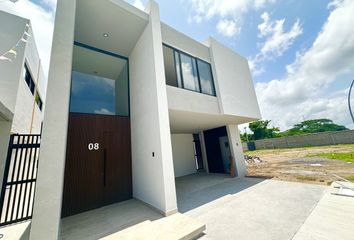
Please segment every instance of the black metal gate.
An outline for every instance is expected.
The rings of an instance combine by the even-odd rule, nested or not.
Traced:
[[[0,206],[0,226],[6,225],[26,220],[32,217],[34,197],[37,173],[40,142],[41,135],[28,134],[20,135],[15,134],[10,136],[10,138],[8,150],[1,193]]]

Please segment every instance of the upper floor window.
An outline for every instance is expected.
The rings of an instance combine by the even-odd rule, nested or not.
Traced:
[[[164,62],[166,79],[166,84],[172,86],[178,87],[206,94],[216,96],[214,85],[212,73],[210,64],[204,61],[189,55],[166,45],[163,45]]]
[[[25,62],[24,69],[24,79],[26,82],[32,94],[34,94],[35,88],[35,84],[31,74],[28,67],[26,63]]]
[[[43,102],[38,92],[37,90],[36,92],[36,86],[32,76],[27,65],[27,63],[25,63],[24,67],[24,71],[23,75],[24,79],[27,84],[27,85],[33,96],[35,96],[35,101],[38,106],[41,111],[43,107]]]

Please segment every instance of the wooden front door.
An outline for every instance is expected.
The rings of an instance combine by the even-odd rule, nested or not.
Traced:
[[[75,113],[70,113],[69,121],[65,173],[62,214],[63,217],[68,216],[117,202],[126,200],[132,197],[131,149],[130,140],[130,117]]]

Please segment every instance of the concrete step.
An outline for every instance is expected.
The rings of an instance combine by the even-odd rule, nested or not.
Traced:
[[[201,223],[198,221],[192,218],[179,213],[177,213],[170,216],[153,221],[145,221],[123,230],[100,239],[103,240],[188,240],[193,239],[200,235],[205,229],[205,224]]]
[[[2,236],[1,240],[27,240],[29,239],[30,221],[26,221],[26,222],[19,223],[10,225],[3,227],[0,228],[0,236]]]

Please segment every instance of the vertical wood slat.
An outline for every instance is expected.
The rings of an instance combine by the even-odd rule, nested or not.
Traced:
[[[130,117],[76,113],[70,113],[69,120],[64,183],[62,213],[62,217],[68,216],[100,207],[113,203],[132,198],[131,142],[130,144]],[[99,143],[99,149],[90,151],[88,148],[88,143]]]

